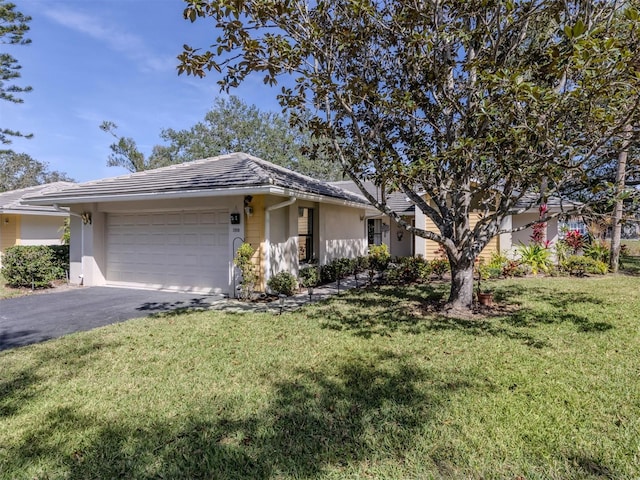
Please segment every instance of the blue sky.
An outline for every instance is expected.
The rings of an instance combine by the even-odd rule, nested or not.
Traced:
[[[119,135],[133,137],[142,151],[148,153],[155,144],[162,143],[159,135],[162,128],[186,129],[203,118],[217,96],[221,96],[214,72],[203,79],[176,74],[177,57],[185,43],[198,47],[208,47],[217,35],[211,20],[198,20],[194,24],[182,18],[183,2],[178,0],[14,0],[19,11],[32,17],[29,35],[33,44],[26,46],[2,47],[17,58],[22,67],[22,77],[18,84],[33,86],[33,91],[22,96],[24,103],[15,105],[5,101],[0,102],[0,119],[3,127],[33,133],[34,139],[14,139],[9,148],[48,163],[50,169],[64,172],[79,182],[127,173],[122,169],[105,166],[112,137],[98,128],[104,119],[116,122]],[[276,100],[277,88],[268,88],[256,77],[232,93],[264,110],[280,111]]]

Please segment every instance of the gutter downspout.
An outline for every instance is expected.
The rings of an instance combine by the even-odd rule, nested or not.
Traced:
[[[271,275],[270,256],[270,249],[271,245],[270,238],[270,212],[289,206],[296,202],[296,198],[292,196],[287,200],[283,202],[270,206],[265,209],[265,287]]]
[[[71,211],[62,208],[57,204],[53,204],[53,208],[57,211],[69,214],[70,216],[74,216],[80,218],[81,218],[81,273],[79,276],[80,280],[79,284],[83,286],[84,280],[84,223],[81,215]],[[71,226],[68,227],[71,228]]]

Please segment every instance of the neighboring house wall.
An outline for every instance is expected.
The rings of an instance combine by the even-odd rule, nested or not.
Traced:
[[[8,214],[0,214],[0,267],[2,264],[2,257],[3,253],[6,249],[19,243],[19,239],[18,237],[20,217],[16,215]]]
[[[29,215],[7,214],[0,214],[0,257],[7,248],[17,245],[57,245],[61,244],[62,231],[60,230],[64,223],[64,217],[47,215]]]
[[[364,209],[327,204],[320,204],[319,209],[320,220],[319,231],[319,264],[325,264],[334,259],[345,257],[351,258],[366,255],[367,251],[367,246],[364,217],[365,213]]]
[[[402,228],[398,226],[397,222],[388,216],[378,216],[374,217],[370,217],[365,220],[365,225],[368,245],[377,245],[386,244],[392,257],[405,257],[414,255],[414,244],[413,235]],[[404,216],[404,220],[410,224],[414,223],[413,217]]]
[[[531,236],[533,232],[532,226],[523,230],[512,233],[512,244],[510,248],[505,246],[505,250],[512,254],[514,254],[520,245],[527,245],[531,243]],[[539,218],[539,214],[531,212],[518,215],[512,217],[512,227],[516,229],[535,221]],[[559,223],[557,217],[547,222],[547,227],[546,240],[550,241],[552,247],[559,240]]]
[[[297,276],[298,270],[298,212],[299,204],[296,202],[289,206],[278,209],[270,212],[270,253],[268,257],[270,265],[268,267],[272,276],[280,272],[285,271],[289,272]],[[283,201],[283,198],[270,198],[269,204],[274,205]]]
[[[389,245],[390,254],[395,257],[407,257],[413,255],[413,235],[408,232],[404,229],[398,226],[394,219],[390,221]],[[413,218],[409,217],[405,217],[404,220],[410,224],[413,224]]]
[[[7,248],[19,244],[20,216],[11,214],[2,214],[0,217],[0,251],[3,251]]]
[[[20,232],[19,236],[21,245],[60,245],[63,231],[65,217],[55,216],[33,215],[23,215],[20,224]]]
[[[415,240],[416,244],[415,250],[417,255],[421,255],[428,260],[431,260],[438,257],[439,244],[433,241],[427,240],[417,236]],[[500,234],[493,237],[479,255],[479,258],[485,261],[489,261],[493,253],[500,251]],[[416,227],[429,231],[438,233],[439,231],[434,222],[418,209],[416,212]],[[472,212],[470,215],[470,227],[473,229],[480,217],[478,213]]]

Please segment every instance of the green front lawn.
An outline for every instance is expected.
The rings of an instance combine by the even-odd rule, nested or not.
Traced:
[[[0,300],[13,297],[18,296],[25,294],[25,289],[19,289],[8,287],[5,283],[4,277],[0,273]]]
[[[397,479],[402,478],[521,478],[532,479],[637,478],[640,473],[640,277],[610,276],[590,279],[558,278],[497,281],[495,292],[501,305],[509,305],[490,318],[450,319],[429,312],[424,299],[439,299],[447,285],[351,292],[292,313],[282,315],[199,312],[136,320],[0,354],[0,479],[117,478],[299,478]]]

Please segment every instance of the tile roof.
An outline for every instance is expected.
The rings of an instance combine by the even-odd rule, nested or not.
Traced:
[[[394,211],[400,214],[410,215],[414,213],[415,209],[415,205],[411,202],[403,192],[393,192],[387,193],[387,205]],[[360,190],[353,181],[347,180],[349,181],[343,181],[331,182],[332,185],[360,194]],[[375,196],[380,201],[380,191],[373,182],[365,181],[364,185],[368,192]]]
[[[563,211],[564,210],[573,210],[582,205],[582,203],[565,198],[563,198],[556,196],[551,196],[547,198],[546,204],[550,212],[554,213]],[[536,211],[537,213],[540,204],[539,199],[540,198],[538,194],[528,193],[522,196],[516,203],[514,207],[516,209],[522,209],[524,208],[530,211]]]
[[[298,173],[244,153],[233,153],[215,157],[104,179],[77,184],[62,191],[33,196],[31,200],[41,202],[45,200],[53,202],[73,199],[72,203],[83,201],[91,201],[96,198],[104,200],[113,200],[130,195],[174,194],[178,196],[182,193],[220,191],[237,188],[280,187],[305,194],[309,193],[362,204],[368,203],[364,197],[327,183]]]
[[[42,213],[63,215],[62,213],[50,206],[40,206],[26,205],[20,202],[22,199],[30,196],[41,195],[58,192],[64,189],[71,187],[76,184],[70,182],[56,182],[52,183],[3,192],[0,193],[0,212],[12,212],[28,214],[35,214]]]

